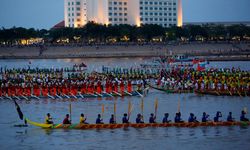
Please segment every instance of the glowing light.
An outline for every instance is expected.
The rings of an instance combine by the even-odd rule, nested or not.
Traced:
[[[182,18],[183,20],[182,11],[182,0],[178,0],[178,12],[177,25],[178,27],[182,27],[183,26],[183,22]]]

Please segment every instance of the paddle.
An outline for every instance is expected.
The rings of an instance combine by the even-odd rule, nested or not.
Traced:
[[[155,102],[155,119],[157,115],[158,103],[158,99],[156,97]]]
[[[104,118],[104,104],[102,104],[102,118]]]
[[[131,105],[131,101],[129,101],[128,108],[128,121],[130,117],[130,116],[132,112],[133,106]]]
[[[116,100],[114,103],[114,120],[116,123]]]
[[[144,114],[144,99],[142,97],[141,102],[141,109],[142,119],[143,121],[144,116],[143,118]]]
[[[178,101],[177,112],[180,113],[180,97]]]
[[[247,112],[247,107],[244,107],[243,110],[247,115],[248,110]]]
[[[72,106],[70,102],[69,107],[70,119],[71,121],[72,119]]]

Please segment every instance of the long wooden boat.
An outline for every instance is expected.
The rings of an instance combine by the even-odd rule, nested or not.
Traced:
[[[124,93],[113,92],[111,93],[105,93],[107,92],[99,93],[95,92],[95,93],[82,94],[72,95],[74,94],[66,95],[59,95],[37,96],[33,95],[29,96],[21,95],[23,96],[4,96],[0,97],[2,99],[11,99],[9,100],[15,99],[19,100],[26,99],[26,100],[33,99],[41,99],[45,98],[54,99],[69,99],[73,98],[73,99],[90,98],[100,98],[117,97],[134,96],[142,96],[144,91],[142,90],[138,91],[134,91],[130,93],[126,91],[124,91]]]
[[[91,129],[107,129],[126,128],[130,127],[134,128],[138,128],[155,127],[193,127],[212,126],[246,126],[250,125],[250,122],[208,122],[186,123],[188,122],[180,123],[150,123],[136,124],[132,123],[126,124],[70,124],[47,124],[34,122],[26,118],[25,118],[27,122],[28,123],[34,126],[43,128],[48,129]]]
[[[228,90],[221,91],[219,90],[195,90],[196,95],[197,94],[208,95],[225,96],[239,96],[241,97],[246,96],[250,96],[250,93],[248,92],[242,91],[244,92],[236,91],[232,92]]]
[[[153,86],[149,84],[148,83],[149,87],[150,87],[154,89],[168,93],[168,94],[173,93],[193,93],[194,90],[193,89],[189,90],[185,90],[173,89],[166,89]]]

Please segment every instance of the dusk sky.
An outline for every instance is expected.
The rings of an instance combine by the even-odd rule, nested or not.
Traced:
[[[1,0],[0,11],[0,27],[4,27],[7,28],[15,26],[18,27],[24,27],[28,28],[32,27],[41,29],[42,28],[48,29],[57,23],[64,19],[64,0]],[[217,21],[215,22],[224,21],[250,21],[250,10],[249,8],[250,4],[250,0],[183,0],[183,22],[210,22]]]

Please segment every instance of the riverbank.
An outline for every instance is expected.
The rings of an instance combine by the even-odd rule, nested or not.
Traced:
[[[185,54],[189,56],[205,58],[212,61],[213,60],[217,61],[221,60],[225,61],[230,60],[250,60],[250,43],[230,44],[225,43],[221,44],[199,43],[194,44],[165,45],[164,44],[150,45],[107,45],[85,46],[56,46],[34,47],[0,47],[0,59],[49,59],[72,58],[94,58],[133,57],[148,57],[167,56],[171,56],[179,54]]]

